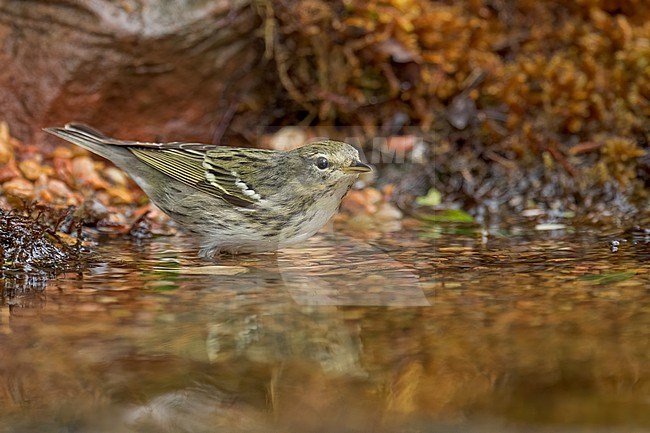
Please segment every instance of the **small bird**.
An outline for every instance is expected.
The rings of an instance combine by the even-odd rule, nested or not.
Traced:
[[[371,167],[361,161],[357,150],[347,143],[329,140],[317,141],[287,152],[181,142],[153,143],[113,139],[88,126],[80,124],[68,124],[63,127],[48,128],[44,130],[108,159],[128,173],[156,205],[185,228],[199,236],[201,248],[199,254],[204,257],[211,257],[220,251],[235,253],[271,251],[306,240],[319,230],[338,209],[343,198],[361,173],[372,171]]]

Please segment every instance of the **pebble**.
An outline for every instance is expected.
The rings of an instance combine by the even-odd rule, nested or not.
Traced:
[[[367,213],[367,204],[364,194],[362,190],[353,190],[348,193],[343,200],[341,205],[341,209],[347,212],[354,214]]]
[[[77,156],[72,161],[72,173],[78,184],[86,184],[91,186],[96,189],[103,189],[107,187],[107,182],[100,178],[95,167],[95,162],[88,156]]]
[[[273,150],[286,151],[291,150],[304,145],[307,140],[306,132],[301,128],[293,126],[289,126],[281,129],[271,137],[270,145]]]
[[[366,188],[362,191],[365,196],[367,201],[371,204],[376,206],[377,205],[381,202],[383,197],[382,193],[378,190],[374,188],[368,187],[370,188]]]
[[[403,217],[403,213],[395,206],[389,202],[385,202],[380,205],[378,211],[374,214],[375,220],[382,222],[389,222],[401,220]]]
[[[107,218],[111,213],[107,207],[95,198],[91,198],[85,202],[83,206],[85,214],[89,215],[93,220],[99,220]]]
[[[57,197],[65,198],[70,197],[74,194],[69,188],[63,181],[56,179],[50,179],[47,184],[47,188],[51,193]]]
[[[8,143],[4,142],[0,139],[0,164],[5,164],[10,161],[13,157],[13,153]]]
[[[75,178],[85,180],[89,179],[98,175],[95,170],[94,161],[90,157],[86,156],[80,156],[72,159],[72,173]]]
[[[14,153],[10,143],[10,137],[8,125],[6,122],[2,121],[0,124],[0,164],[5,164],[13,158]]]
[[[52,162],[54,168],[54,172],[57,178],[63,181],[70,186],[74,186],[75,182],[72,173],[72,167],[71,160],[59,158],[55,158]]]
[[[52,158],[55,159],[59,158],[63,159],[68,160],[72,159],[73,155],[73,153],[69,147],[63,146],[57,146],[59,147],[55,148],[51,155]]]
[[[29,181],[20,177],[16,177],[2,184],[2,188],[3,194],[10,195],[25,199],[32,199],[34,195],[34,188],[33,184]]]
[[[34,181],[39,178],[39,177],[43,171],[41,164],[36,161],[32,159],[26,159],[28,160],[21,161],[18,165],[19,170],[21,171],[23,175],[27,180]]]
[[[4,164],[0,164],[0,183],[3,183],[12,179],[20,176],[20,172],[16,165],[15,160],[11,159],[8,163]]]
[[[117,186],[123,186],[121,187],[127,186],[128,182],[128,178],[126,174],[121,170],[115,167],[111,166],[106,168],[103,172],[104,176],[108,179],[108,181]]]

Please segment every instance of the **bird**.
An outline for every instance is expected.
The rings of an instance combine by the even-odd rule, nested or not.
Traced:
[[[62,127],[43,128],[47,132],[81,147],[109,160],[128,174],[145,193],[151,201],[180,225],[197,236],[200,245],[199,256],[209,258],[221,252],[236,253],[251,253],[277,250],[304,241],[316,233],[338,210],[341,202],[361,173],[372,171],[372,167],[361,161],[359,151],[347,143],[327,139],[309,143],[289,151],[231,147],[212,144],[177,142],[145,142],[114,139],[84,124],[69,123]]]

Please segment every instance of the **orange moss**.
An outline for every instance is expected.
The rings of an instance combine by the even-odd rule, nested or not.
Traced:
[[[469,95],[481,110],[505,106],[507,117],[504,125],[509,133],[525,136],[527,126],[543,134],[540,142],[530,144],[535,148],[549,136],[563,144],[569,135],[576,135],[584,141],[604,131],[645,140],[648,136],[647,119],[650,113],[650,5],[640,0],[615,1],[597,0],[535,2],[530,0],[497,3],[478,0],[463,0],[453,3],[423,0],[344,0],[333,2],[318,0],[300,0],[291,2],[268,2],[266,18],[274,32],[267,39],[270,56],[275,59],[282,84],[291,99],[308,112],[307,121],[332,122],[365,126],[366,135],[377,133],[373,126],[387,123],[397,111],[407,113],[411,124],[417,124],[424,132],[438,130],[444,133],[450,127],[444,123],[446,107],[467,88],[469,78],[479,71],[486,73],[486,79]],[[503,145],[504,132],[483,124],[487,142]]]
[[[593,169],[591,170],[601,185],[607,182],[615,182],[625,188],[631,185],[636,178],[637,159],[645,154],[645,151],[639,147],[634,141],[623,137],[612,137],[605,140],[601,149],[601,157]]]

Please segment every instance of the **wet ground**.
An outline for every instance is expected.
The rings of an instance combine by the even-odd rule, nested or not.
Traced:
[[[644,239],[628,239],[615,233],[598,235],[590,229],[536,230],[532,228],[486,231],[470,226],[424,225],[386,234],[327,233],[310,240],[306,246],[265,255],[233,257],[207,262],[196,259],[191,240],[181,237],[165,237],[135,243],[129,240],[105,240],[98,249],[97,264],[82,274],[68,274],[52,280],[3,281],[6,295],[0,303],[0,432],[72,431],[77,432],[519,432],[650,431],[650,248]],[[611,252],[610,240],[622,240],[618,252]]]

